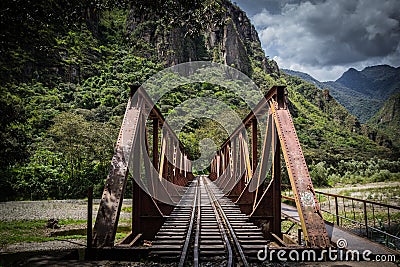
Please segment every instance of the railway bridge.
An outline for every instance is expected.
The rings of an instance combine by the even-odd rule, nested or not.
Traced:
[[[386,253],[393,252],[375,243],[367,242],[324,220],[321,207],[309,173],[288,107],[287,95],[283,86],[275,86],[270,90],[223,144],[210,163],[210,175],[193,176],[192,166],[184,147],[145,91],[139,87],[134,89],[128,103],[96,218],[89,245],[93,257],[98,257],[107,250],[120,255],[132,255],[141,251],[153,259],[174,261],[183,266],[189,263],[197,266],[204,262],[230,266],[237,265],[246,266],[259,260],[266,248],[271,249],[296,250],[313,249],[317,251],[342,246],[337,242],[346,237],[348,244],[360,242],[374,253]],[[115,241],[122,203],[128,180],[132,180],[132,232],[119,243]],[[292,205],[283,203],[282,186],[282,156],[289,176]],[[298,237],[294,238],[281,228],[283,220],[289,221],[298,227]],[[262,125],[258,123],[260,118],[265,121]],[[143,249],[143,242],[150,245]]]

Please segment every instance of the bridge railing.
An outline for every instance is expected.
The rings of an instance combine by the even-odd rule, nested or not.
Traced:
[[[349,229],[374,241],[382,243],[391,248],[400,249],[400,206],[396,206],[388,204],[346,196],[319,191],[315,191],[319,200],[321,209],[325,214],[324,219],[343,227]]]
[[[352,232],[365,237],[373,241],[386,245],[387,247],[400,250],[400,206],[392,205],[369,200],[319,191],[315,191],[317,197],[319,201],[321,212],[322,210],[324,220],[344,228]],[[285,190],[288,186],[283,185],[284,189],[282,199],[294,204],[294,199],[291,191]]]

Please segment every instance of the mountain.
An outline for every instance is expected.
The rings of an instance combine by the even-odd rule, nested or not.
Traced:
[[[389,136],[390,136],[396,146],[400,148],[400,135],[399,137],[400,129],[400,93],[398,93],[393,95],[386,101],[381,109],[368,121],[369,125],[373,125],[375,128],[379,129],[384,132]]]
[[[374,66],[367,67],[361,71],[356,70],[353,68],[351,68],[347,71],[338,79],[335,82],[352,89],[365,95],[369,96],[374,99],[386,100],[395,93],[400,92],[400,67],[396,68],[388,65],[380,65]]]
[[[282,73],[275,62],[265,55],[254,27],[244,12],[228,0],[207,1],[161,0],[149,1],[145,0],[129,1],[53,0],[50,6],[47,0],[6,0],[2,2],[6,11],[0,18],[2,29],[0,33],[0,112],[0,200],[23,199],[81,198],[86,196],[87,186],[93,185],[95,196],[100,196],[108,170],[109,164],[132,84],[141,84],[154,74],[165,68],[179,63],[197,60],[208,60],[232,66],[246,73],[265,93],[273,85],[286,84],[289,97],[289,107],[310,169],[318,163],[329,164],[334,171],[341,160],[356,160],[363,161],[376,157],[387,159],[393,156],[393,150],[380,138],[376,138],[377,142],[368,139],[356,117],[352,115],[331,96],[332,92],[319,89],[316,85]],[[240,115],[245,116],[248,112],[240,99],[227,88],[223,88],[210,83],[197,83],[177,87],[161,99],[160,110],[166,115],[172,112],[174,107],[189,99],[197,97],[211,97],[223,101]],[[206,119],[192,120],[181,130],[180,137],[194,160],[199,154],[198,142],[204,138],[212,138],[216,144],[225,139],[226,131],[217,123]]]
[[[251,75],[255,66],[259,67],[264,71],[273,76],[279,76],[279,69],[276,63],[265,56],[257,33],[246,14],[237,6],[226,0],[204,3],[200,1],[189,2],[181,1],[161,1],[169,4],[158,5],[146,0],[140,0],[132,4],[127,20],[127,33],[129,41],[134,49],[136,54],[152,58],[169,66],[185,62],[200,60],[207,60],[222,63],[238,69],[247,75]],[[197,9],[197,13],[192,12]]]
[[[132,43],[137,53],[142,54],[148,52],[160,62],[164,62],[167,66],[193,60],[211,60],[233,66],[248,75],[266,92],[272,84],[279,83],[281,78],[286,81],[291,103],[290,109],[298,127],[300,139],[305,149],[306,158],[308,162],[326,161],[332,163],[340,159],[359,159],[367,157],[373,157],[378,150],[384,155],[390,154],[388,149],[380,146],[372,141],[365,135],[359,121],[334,99],[328,91],[319,90],[316,86],[309,84],[302,80],[282,75],[275,62],[268,59],[262,50],[258,35],[245,13],[237,6],[228,1],[215,2],[211,8],[203,8],[202,17],[210,17],[210,20],[203,20],[201,25],[191,26],[177,24],[173,27],[166,27],[165,21],[171,21],[171,12],[146,7],[142,4],[133,6],[129,14],[127,22],[128,28],[128,38]],[[181,88],[173,92],[175,99],[185,100],[192,93]],[[170,101],[161,106],[161,110],[168,113],[168,109],[180,103]],[[215,125],[202,123],[200,127],[209,129],[205,132],[213,133]],[[194,154],[198,154],[197,143],[186,143]],[[228,90],[220,88],[221,92],[215,92],[213,98],[218,94],[229,95]],[[313,84],[322,85],[317,80],[309,78]],[[180,21],[179,16],[175,18],[172,11],[172,21]],[[237,112],[242,112],[242,108],[235,103]],[[351,138],[355,142],[346,142],[345,137]],[[204,92],[200,91],[196,93],[203,96]],[[136,45],[146,43],[145,47]],[[212,15],[208,14],[209,10],[213,10]],[[188,30],[197,28],[193,33]],[[223,99],[232,103],[232,99]],[[194,134],[199,132],[194,128]]]
[[[371,159],[376,155],[381,153],[387,157],[391,158],[391,142],[386,142],[387,139],[378,132],[374,131],[375,136],[379,136],[375,141],[370,138],[369,134],[371,130],[360,124],[357,118],[349,113],[346,108],[337,102],[330,94],[329,90],[321,90],[316,86],[297,77],[284,74],[283,76],[287,83],[290,104],[289,106],[300,141],[302,145],[307,162],[325,162],[334,167],[340,160],[356,160]],[[380,141],[379,145],[376,141]]]
[[[351,68],[343,74],[340,78],[335,81],[321,82],[307,74],[296,71],[288,70],[283,70],[287,73],[301,78],[316,85],[321,89],[329,89],[331,95],[340,103],[348,109],[350,113],[356,116],[362,123],[366,123],[383,105],[385,101],[392,95],[400,91],[400,67],[395,68],[387,65],[379,65],[365,68],[361,71]]]
[[[362,134],[380,145],[396,150],[400,147],[399,138],[397,134],[400,128],[399,113],[400,112],[398,103],[399,93],[393,95],[385,102],[382,100],[374,99],[359,91],[364,87],[360,86],[355,86],[358,91],[345,86],[338,82],[328,81],[330,82],[321,82],[314,78],[308,74],[296,71],[283,69],[283,72],[293,77],[298,77],[314,85],[328,95],[330,95],[346,108],[349,112],[355,116],[352,120],[350,116],[341,121],[349,126],[349,122],[353,122],[353,131]],[[396,84],[391,81],[398,79],[392,75],[398,69],[387,66],[377,66],[375,67],[369,67],[364,70],[371,77],[375,77],[376,80],[383,80],[385,84]],[[365,78],[365,76],[354,69],[350,69],[340,78],[342,82],[348,79],[352,74],[355,80],[360,80],[361,76]],[[382,73],[386,70],[390,71],[388,74]],[[370,114],[375,114],[371,119]],[[340,109],[336,108],[335,113]],[[388,80],[384,77],[390,77]],[[360,122],[364,123],[361,126]],[[345,82],[348,84],[351,82]]]
[[[371,96],[358,91],[343,85],[341,83],[330,81],[326,82],[323,82],[323,88],[329,89],[331,93],[342,105],[346,107],[349,112],[355,116],[363,123],[367,122],[382,106],[384,101],[378,98],[375,98]]]
[[[299,77],[300,78],[305,81],[315,85],[316,86],[321,89],[324,89],[325,86],[324,83],[319,81],[310,75],[309,74],[298,71],[291,70],[287,69],[282,69],[283,72],[291,76]]]
[[[357,117],[360,122],[365,123],[372,115],[376,113],[383,104],[383,100],[372,99],[368,96],[355,90],[349,88],[341,84],[334,81],[322,82],[319,81],[310,75],[302,72],[284,69],[282,71],[292,76],[298,77],[316,86],[322,90],[324,89],[328,89],[330,94],[341,104],[353,115]]]

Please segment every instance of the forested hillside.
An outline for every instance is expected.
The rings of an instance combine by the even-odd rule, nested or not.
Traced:
[[[390,174],[384,179],[392,179],[399,170],[399,164],[390,160],[396,157],[395,150],[384,147],[360,134],[357,120],[352,116],[327,93],[299,79],[281,75],[276,63],[265,56],[260,44],[257,33],[244,12],[228,1],[195,1],[189,4],[185,1],[117,1],[97,0],[93,1],[39,0],[6,0],[2,2],[0,21],[0,108],[1,112],[0,149],[0,184],[2,200],[20,199],[83,198],[88,185],[94,185],[96,194],[101,192],[127,100],[129,89],[132,84],[141,84],[150,76],[167,66],[193,60],[211,60],[235,67],[247,74],[266,92],[272,85],[286,83],[288,87],[292,113],[309,164],[318,185],[333,182],[327,179],[341,172],[357,175],[347,162],[371,160],[364,168],[374,165],[378,169],[369,171],[366,177],[376,175],[382,165]],[[178,88],[165,99],[161,108],[166,114],[188,96],[216,96],[237,109],[239,114],[245,114],[243,108],[226,89],[205,83]],[[212,121],[201,120],[185,128],[182,142],[188,145],[194,159],[198,154],[197,141],[208,136],[222,141],[221,134]],[[327,173],[321,174],[321,165]],[[372,159],[375,155],[382,159]]]
[[[1,119],[0,158],[2,199],[20,198],[35,199],[83,197],[88,185],[95,184],[98,192],[101,188],[106,174],[123,113],[125,109],[130,84],[140,84],[163,66],[142,57],[136,57],[126,41],[126,20],[129,10],[128,2],[100,1],[24,1],[15,1],[7,0],[2,2],[1,29],[1,59],[0,63],[1,91],[0,97]]]
[[[335,81],[320,82],[309,75],[301,72],[289,70],[284,70],[285,73],[304,79],[304,80],[314,84],[321,89],[329,89],[332,96],[363,123],[365,123],[375,115],[383,105],[386,100],[393,95],[400,92],[400,67],[394,67],[386,65],[369,66],[361,71],[351,68],[345,72]]]
[[[400,67],[396,68],[388,65],[380,65],[376,66],[365,67],[362,71],[358,71],[352,68],[345,72],[336,82],[341,84],[356,91],[360,92],[371,97],[385,100],[392,95],[400,91]]]
[[[393,95],[387,100],[382,108],[369,120],[369,124],[372,125],[386,133],[394,142],[395,146],[400,147],[400,135],[399,137],[400,129],[400,93],[398,93]]]

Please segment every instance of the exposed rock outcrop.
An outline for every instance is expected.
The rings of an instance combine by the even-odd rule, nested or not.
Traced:
[[[144,55],[148,57],[157,56],[157,61],[164,62],[166,66],[197,60],[210,60],[234,67],[251,77],[253,61],[261,65],[263,69],[274,76],[279,76],[279,69],[275,61],[266,58],[256,31],[244,11],[229,1],[225,1],[216,1],[208,6],[190,10],[184,10],[181,17],[173,16],[161,10],[151,9],[142,4],[133,5],[128,16],[127,26],[128,36],[133,46]],[[203,18],[209,16],[211,20],[203,20],[196,24],[196,16]],[[207,7],[213,10],[211,16],[207,13]],[[192,29],[194,24],[197,29]]]

